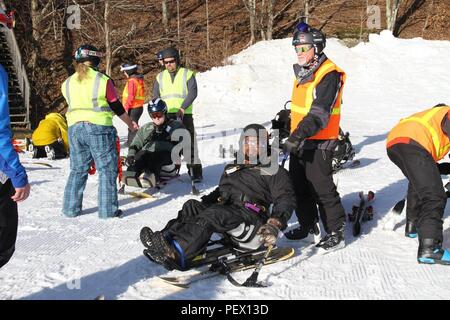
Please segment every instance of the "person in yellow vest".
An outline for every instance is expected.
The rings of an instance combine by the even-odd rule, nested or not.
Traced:
[[[285,233],[286,237],[293,240],[312,240],[311,236],[320,234],[318,209],[326,234],[316,246],[321,250],[327,252],[345,247],[344,237],[345,213],[341,201],[332,177],[332,165],[333,151],[338,142],[341,103],[346,74],[322,52],[327,42],[322,32],[304,23],[300,23],[295,30],[292,43],[297,54],[298,64],[294,65],[295,78],[291,102],[291,133],[289,137],[284,143],[284,151],[290,154],[289,170],[295,187],[297,204],[296,214],[300,223],[300,227]]]
[[[166,70],[159,73],[156,78],[153,89],[153,98],[160,98],[164,100],[168,107],[168,118],[181,120],[186,129],[189,131],[191,138],[191,159],[185,159],[188,163],[187,167],[189,174],[194,182],[199,182],[203,179],[202,166],[198,157],[197,143],[193,118],[193,103],[197,96],[197,85],[194,72],[186,68],[180,66],[180,57],[177,49],[170,47],[158,53],[158,59],[162,59]]]
[[[67,121],[60,113],[49,113],[44,119],[40,121],[38,126],[33,132],[29,149],[32,153],[32,158],[39,158],[46,157],[51,160],[64,158],[68,156],[69,152],[68,131]]]
[[[450,150],[450,105],[439,104],[433,108],[419,112],[401,120],[389,133],[387,139],[387,154],[391,161],[399,168],[409,181],[408,185],[405,236],[412,238],[419,237],[419,245],[417,259],[419,263],[432,264],[441,264],[450,265],[450,252],[442,248],[443,236],[443,216],[447,198],[441,179],[439,167],[436,162],[444,158]]]
[[[124,74],[127,79],[124,89],[122,97],[122,103],[126,111],[132,120],[138,124],[139,120],[143,113],[143,107],[145,100],[145,91],[144,78],[142,74],[138,74],[138,66],[135,64],[132,65],[128,64],[122,64],[120,69]],[[129,146],[133,140],[137,132],[128,131],[127,145]]]
[[[76,66],[76,72],[62,83],[61,91],[68,105],[67,116],[70,153],[70,174],[64,191],[63,208],[63,214],[69,217],[76,217],[82,213],[82,199],[88,176],[88,171],[93,159],[99,173],[98,196],[98,202],[99,218],[117,217],[122,212],[118,209],[117,186],[116,181],[118,173],[118,154],[116,148],[116,140],[117,132],[113,125],[113,115],[117,115],[128,127],[132,131],[137,131],[138,125],[130,119],[118,97],[117,92],[111,79],[97,70],[103,55],[98,49],[90,45],[83,45],[77,49],[75,54]]]

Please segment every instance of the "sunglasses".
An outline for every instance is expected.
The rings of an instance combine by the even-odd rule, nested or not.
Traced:
[[[153,118],[161,118],[165,115],[164,114],[163,112],[154,112],[150,114],[150,117]]]
[[[176,60],[170,60],[168,61],[164,61],[165,66],[166,65],[169,64],[172,64],[176,62]]]
[[[296,53],[304,53],[310,50],[313,46],[314,45],[308,44],[304,45],[301,45],[295,46],[295,49]]]
[[[259,146],[261,145],[258,138],[254,137],[245,137],[244,142],[244,144],[251,146]]]

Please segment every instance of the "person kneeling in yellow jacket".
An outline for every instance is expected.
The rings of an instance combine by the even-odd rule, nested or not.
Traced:
[[[42,120],[40,122],[38,126],[32,135],[32,142],[29,147],[29,151],[33,152],[33,158],[41,158],[46,157],[51,160],[64,158],[68,156],[69,152],[68,135],[68,127],[66,119],[60,113],[50,113]]]

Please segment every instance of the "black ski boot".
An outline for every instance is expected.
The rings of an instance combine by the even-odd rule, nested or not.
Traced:
[[[153,246],[152,238],[154,234],[152,230],[148,227],[143,227],[140,232],[140,239],[143,245],[147,248],[152,248]]]
[[[144,227],[140,233],[140,237],[141,241],[147,249],[145,252],[150,259],[156,263],[160,264],[169,270],[180,269],[180,266],[176,263],[179,259],[178,253],[172,245],[171,246],[160,231],[154,232],[148,227]]]
[[[338,230],[330,233],[329,233],[323,238],[321,240],[316,246],[321,252],[326,253],[331,252],[345,247],[344,232],[344,227],[343,227]]]
[[[306,226],[300,225],[300,227],[291,230],[285,233],[284,234],[287,239],[301,241],[301,240],[308,241],[314,243],[314,235],[318,236],[320,234],[320,230],[317,222],[312,227],[310,226]]]
[[[450,265],[450,252],[442,248],[442,243],[440,240],[432,239],[421,239],[419,241],[418,258],[418,262],[424,264],[435,264]]]
[[[202,165],[200,164],[195,164],[193,165],[189,165],[188,168],[189,169],[188,172],[192,181],[195,183],[199,183],[202,182],[203,178],[202,171]]]
[[[417,233],[417,229],[415,223],[416,222],[410,221],[412,220],[408,220],[406,221],[405,232],[405,236],[411,238],[415,238],[419,235]]]

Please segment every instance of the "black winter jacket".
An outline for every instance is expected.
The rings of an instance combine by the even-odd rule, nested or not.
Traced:
[[[284,168],[280,167],[274,175],[262,174],[264,171],[268,173],[263,166],[242,165],[228,164],[225,168],[220,180],[219,185],[213,192],[203,197],[202,200],[205,204],[210,204],[219,202],[219,196],[224,203],[242,204],[243,199],[251,200],[255,203],[263,205],[268,209],[272,203],[273,205],[270,216],[279,219],[282,224],[281,230],[287,228],[287,223],[296,206],[294,189],[288,172]]]

